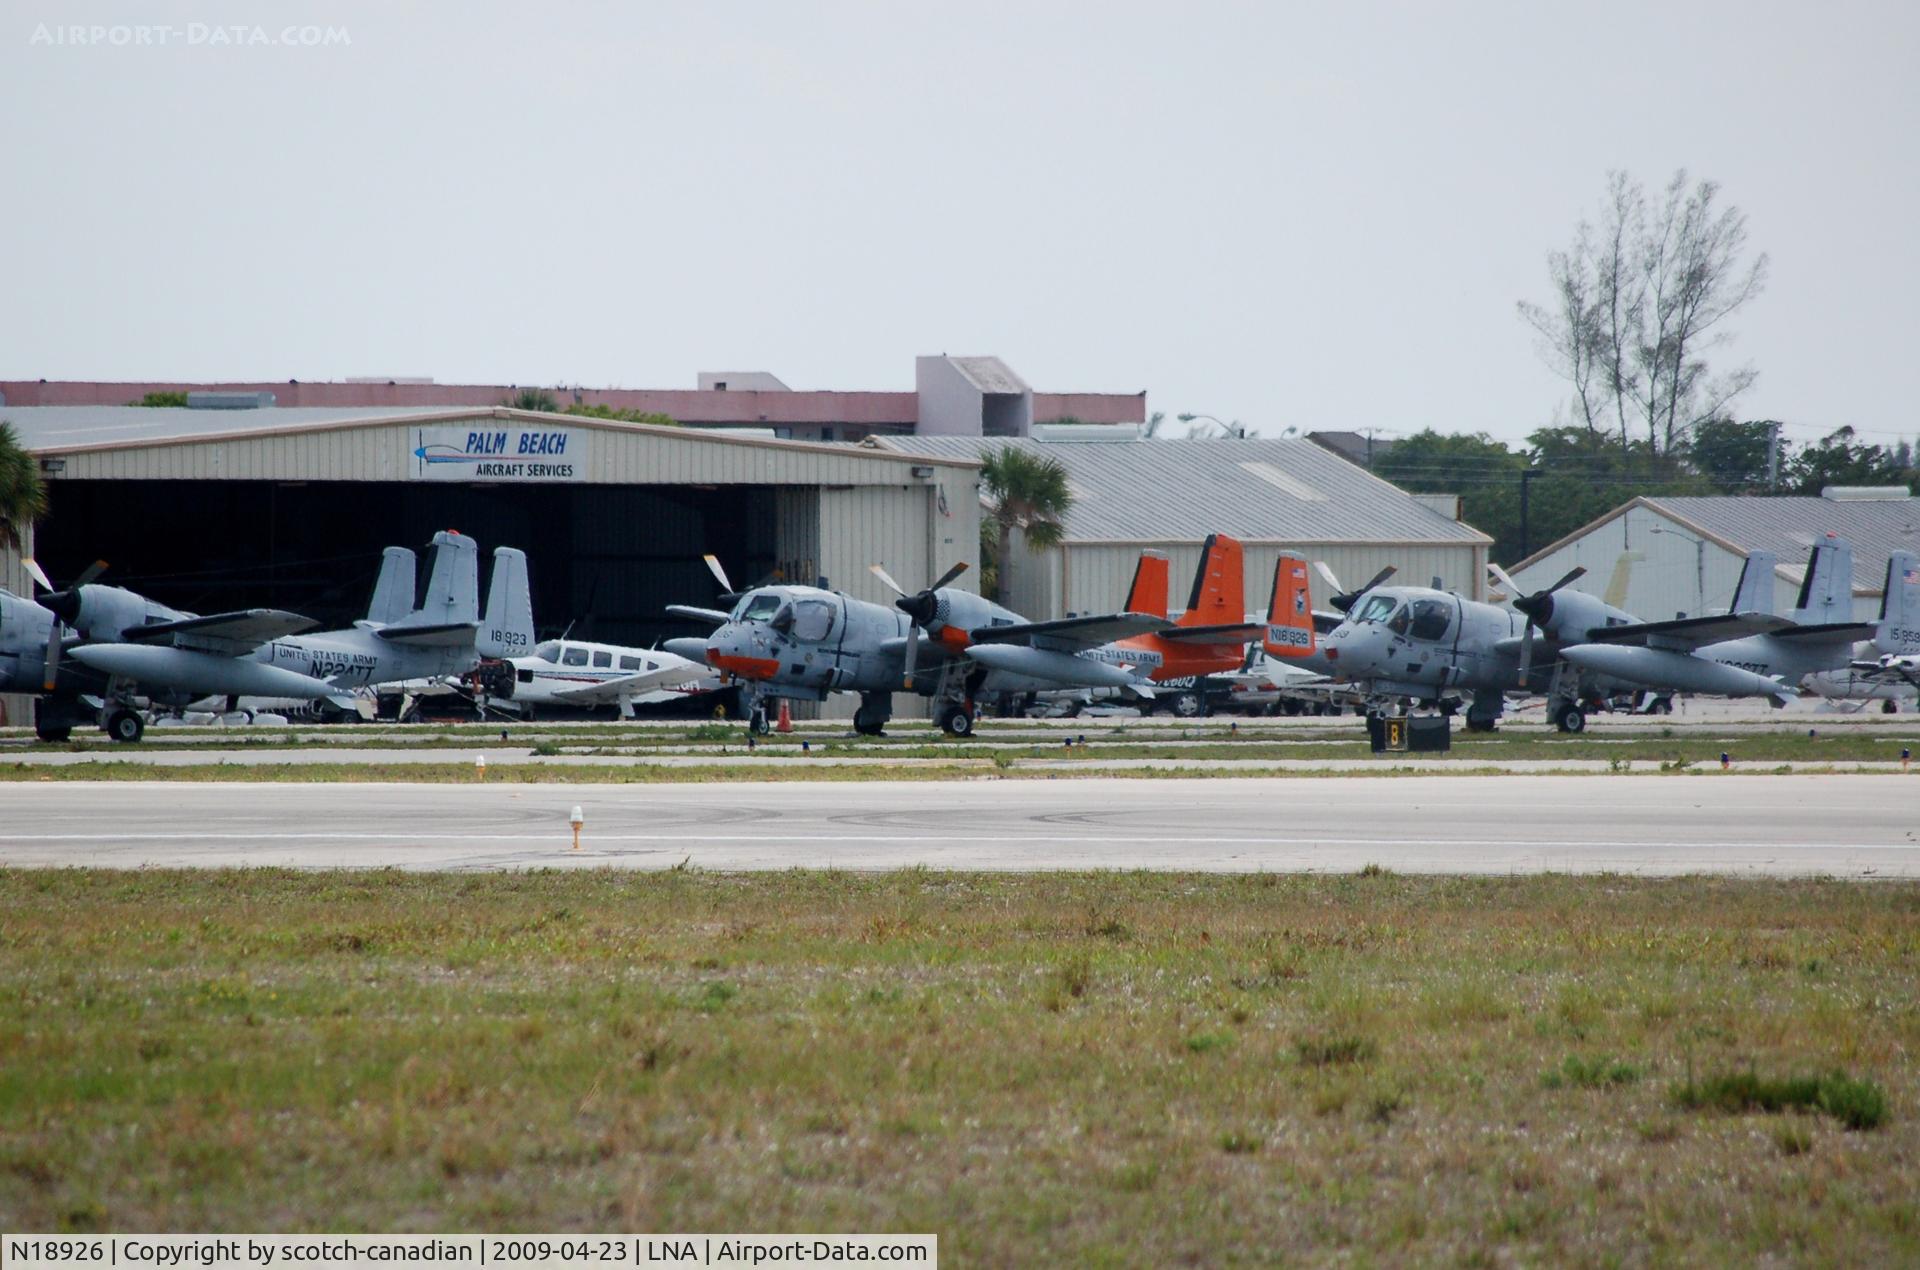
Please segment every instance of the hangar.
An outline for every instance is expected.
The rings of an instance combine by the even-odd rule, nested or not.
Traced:
[[[865,444],[934,461],[976,459],[998,445],[1015,445],[1056,460],[1063,465],[1076,499],[1065,518],[1066,540],[1056,549],[1034,554],[1016,543],[1009,569],[1008,605],[1035,620],[1112,609],[1123,602],[1141,549],[1166,553],[1177,593],[1196,568],[1208,533],[1228,533],[1246,544],[1247,611],[1265,611],[1276,557],[1283,550],[1329,563],[1346,586],[1355,586],[1391,564],[1404,582],[1438,584],[1483,599],[1489,536],[1458,520],[1455,496],[1410,494],[1306,439],[1152,440],[1109,429],[1060,427],[1037,439],[926,436],[873,438]]]
[[[1650,621],[1725,610],[1732,598],[1749,551],[1766,550],[1777,556],[1775,602],[1782,615],[1794,605],[1812,546],[1830,532],[1850,541],[1854,552],[1854,617],[1865,622],[1878,618],[1889,554],[1896,549],[1920,553],[1920,502],[1904,486],[1884,487],[1829,487],[1819,496],[1638,497],[1512,567],[1511,574],[1521,587],[1544,587],[1578,564],[1589,572],[1576,586]]]
[[[332,627],[362,616],[384,545],[421,545],[438,529],[453,528],[479,539],[483,552],[508,544],[528,552],[536,619],[543,633],[590,618],[595,639],[635,644],[700,632],[663,614],[666,603],[711,603],[718,589],[699,558],[713,552],[740,586],[777,571],[791,580],[825,578],[854,596],[883,603],[893,598],[866,569],[878,560],[901,579],[929,578],[955,560],[978,561],[977,461],[964,456],[933,458],[860,448],[504,408],[356,408],[159,409],[117,406],[48,406],[2,410],[46,475],[52,510],[35,532],[31,550],[57,584],[99,557],[112,565],[104,579],[192,612],[267,605],[301,612]],[[16,555],[0,555],[0,584],[24,594],[27,584]],[[921,698],[902,697],[897,714],[924,712]]]

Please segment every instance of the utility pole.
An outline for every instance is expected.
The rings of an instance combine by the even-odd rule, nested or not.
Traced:
[[[1542,469],[1530,467],[1521,471],[1520,526],[1520,559],[1525,560],[1530,554],[1530,481],[1542,474]]]
[[[1769,423],[1770,433],[1767,482],[1770,493],[1778,490],[1780,451],[1782,425],[1778,420]]]

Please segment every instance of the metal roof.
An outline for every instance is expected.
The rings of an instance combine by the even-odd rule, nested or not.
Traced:
[[[899,461],[899,457],[843,444],[795,441],[706,427],[645,424],[587,416],[523,411],[502,407],[267,407],[239,410],[125,406],[46,406],[38,407],[0,407],[0,422],[12,423],[26,451],[45,454],[72,453],[92,449],[159,446],[311,431],[474,419],[511,419],[608,432],[643,432],[714,444],[759,446]],[[976,456],[969,454],[933,460],[945,464],[972,465]]]
[[[1850,541],[1854,555],[1853,590],[1878,595],[1884,583],[1888,556],[1893,550],[1920,551],[1920,498],[1832,499],[1816,496],[1696,496],[1692,497],[1643,497],[1632,500],[1512,567],[1514,574],[1637,506],[1643,506],[1742,556],[1760,549],[1775,553],[1781,573],[1800,578],[1812,546],[1830,533]]]
[[[963,437],[911,436],[871,439],[871,446],[931,457],[974,458],[1003,445],[1015,445],[1061,462],[1076,498],[1065,519],[1068,541],[1141,543],[1202,541],[1209,533],[1225,533],[1249,542],[1310,543],[1488,543],[1486,534],[1432,510],[1406,492],[1309,441],[1286,439],[1194,441],[1067,441]]]

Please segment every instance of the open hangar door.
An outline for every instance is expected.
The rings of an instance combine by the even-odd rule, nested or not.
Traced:
[[[817,553],[806,508],[818,497],[813,489],[767,486],[466,485],[395,482],[56,479],[49,482],[50,514],[36,529],[36,556],[58,585],[98,558],[110,562],[102,582],[128,587],[174,607],[202,613],[249,607],[277,607],[312,617],[331,629],[362,617],[386,545],[422,549],[434,532],[452,528],[479,540],[483,602],[492,548],[511,545],[527,551],[537,630],[545,637],[576,623],[575,634],[602,641],[643,645],[671,636],[704,633],[663,613],[666,604],[715,605],[719,589],[700,557],[714,553],[740,586],[776,571],[809,568]]]

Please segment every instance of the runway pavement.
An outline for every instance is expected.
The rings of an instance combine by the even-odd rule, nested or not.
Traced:
[[[681,863],[717,870],[937,868],[963,870],[1138,869],[1229,871],[1352,871],[1372,862],[1402,872],[1498,874],[1542,871],[1920,878],[1920,785],[1896,775],[1713,775],[1678,776],[1538,776],[1194,780],[1148,779],[764,784],[526,785],[132,783],[128,782],[15,783],[0,787],[0,866],[197,867],[278,866],[482,870],[552,867],[665,868]],[[567,812],[576,804],[584,811],[583,850],[571,851]]]

